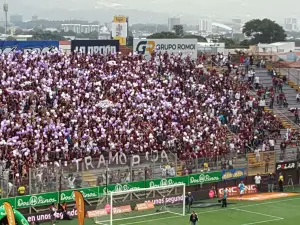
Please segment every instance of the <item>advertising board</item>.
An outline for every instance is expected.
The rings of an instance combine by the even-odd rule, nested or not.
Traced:
[[[222,173],[222,180],[231,180],[244,178],[246,176],[246,172],[244,168],[241,168],[239,169],[223,170]]]
[[[232,187],[226,187],[227,192],[227,196],[230,197],[235,197],[240,195],[239,189],[238,186],[234,186]],[[258,193],[256,186],[253,184],[249,185],[245,185],[245,193],[243,194],[253,194]],[[218,191],[218,197],[221,198],[222,198],[224,193],[224,189],[223,188],[219,188]]]
[[[133,44],[133,51],[143,55],[147,58],[149,58],[155,49],[156,52],[163,52],[161,53],[167,52],[170,54],[172,53],[177,54],[181,53],[184,56],[189,56],[193,59],[197,59],[197,39],[134,39]]]
[[[49,51],[54,50],[56,47],[58,50],[59,46],[59,42],[57,41],[0,41],[0,54],[4,53],[7,54],[11,52],[16,50],[29,51],[35,51],[38,53],[45,53]]]
[[[248,176],[254,176],[258,174],[265,175],[270,173],[274,173],[276,169],[276,156],[275,152],[271,151],[267,152],[261,152],[259,156],[258,156],[254,153],[249,153],[247,154],[248,162]]]
[[[206,172],[197,174],[193,174],[185,176],[164,178],[158,179],[154,179],[143,181],[139,181],[126,183],[112,184],[101,186],[78,189],[82,194],[85,199],[96,199],[104,194],[109,193],[113,191],[116,192],[121,191],[136,190],[144,188],[161,187],[178,184],[195,185],[218,182],[222,180],[222,176],[221,171],[214,171],[212,172]],[[60,192],[53,192],[36,194],[32,195],[18,196],[14,198],[5,198],[0,200],[0,203],[7,201],[15,208],[26,208],[40,206],[48,206],[53,203],[64,202],[75,202],[74,194],[73,190],[64,190]],[[171,201],[175,199],[170,199]]]
[[[291,161],[287,162],[284,162],[276,163],[276,171],[280,171],[293,170],[297,169],[297,161]]]
[[[120,45],[126,45],[126,42],[128,34],[127,35],[128,27],[128,21],[126,16],[114,16],[113,22],[112,25],[112,36],[114,40],[119,40]]]
[[[48,212],[37,213],[28,215],[26,218],[29,223],[34,222],[43,222],[50,221],[52,217],[50,213],[50,211],[46,211]],[[70,217],[74,217],[77,216],[77,210],[75,209],[73,209],[67,212],[67,213]],[[63,219],[63,213],[61,212],[55,214],[56,219],[61,220]]]
[[[71,52],[81,52],[86,54],[90,53],[91,54],[115,54],[119,52],[119,41],[117,40],[72,40],[71,43]]]

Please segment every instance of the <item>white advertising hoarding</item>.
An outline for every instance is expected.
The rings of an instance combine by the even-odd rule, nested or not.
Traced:
[[[127,38],[127,23],[128,22],[124,23],[113,22],[112,25],[112,37],[122,37]]]
[[[193,59],[197,59],[197,39],[134,39],[133,44],[133,51],[143,55],[147,58],[149,58],[154,50],[157,52],[160,52],[165,53],[163,52],[173,53],[177,54],[182,53],[183,56],[189,56]]]

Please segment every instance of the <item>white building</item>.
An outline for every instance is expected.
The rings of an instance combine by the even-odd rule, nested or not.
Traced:
[[[63,31],[65,32],[72,31],[76,33],[80,33],[81,31],[81,24],[62,24],[61,26]]]
[[[198,42],[197,45],[197,50],[202,52],[206,52],[221,53],[225,53],[225,43],[221,43],[205,42]]]
[[[99,32],[100,30],[100,25],[89,25],[73,24],[62,24],[61,27],[62,25],[62,30],[66,32],[71,31],[75,32],[76,33],[90,33],[94,31],[95,31]]]
[[[284,29],[287,31],[298,31],[298,23],[296,18],[285,18],[284,23]]]
[[[202,32],[211,33],[212,31],[212,21],[210,20],[203,19],[199,20],[199,31]]]
[[[168,30],[171,31],[172,31],[174,26],[176,25],[180,25],[180,18],[176,18],[175,17],[171,18],[168,18]]]
[[[102,40],[107,40],[111,39],[111,33],[109,29],[108,29],[106,25],[105,25],[102,27],[101,28],[99,32],[99,39]]]
[[[257,51],[260,53],[284,53],[291,52],[295,51],[295,42],[275,42],[277,43],[265,44],[258,44],[257,47]]]

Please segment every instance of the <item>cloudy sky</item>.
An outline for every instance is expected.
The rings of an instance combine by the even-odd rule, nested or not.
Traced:
[[[205,0],[7,0],[9,7],[9,13],[12,14],[18,13],[23,15],[25,19],[30,19],[32,15],[37,15],[41,18],[56,19],[75,19],[98,20],[110,20],[111,16],[120,14],[129,16],[132,22],[161,22],[166,21],[166,18],[172,16],[180,16],[184,22],[192,23],[201,18],[207,18],[211,17],[214,20],[220,19],[221,20],[235,18],[248,19],[260,17],[267,17],[281,22],[286,17],[295,17],[300,19],[300,15],[299,11],[300,5],[300,0],[287,0],[283,1],[275,0],[217,0],[213,1]]]

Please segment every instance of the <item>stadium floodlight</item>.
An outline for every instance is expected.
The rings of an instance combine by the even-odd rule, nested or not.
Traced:
[[[156,187],[135,189],[131,189],[123,191],[112,191],[107,193],[100,197],[95,211],[93,211],[94,215],[94,220],[96,224],[109,225],[113,225],[113,222],[123,220],[125,224],[136,223],[145,219],[149,221],[153,220],[183,216],[185,215],[185,184],[178,184],[174,185],[169,185]]]

